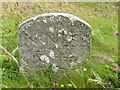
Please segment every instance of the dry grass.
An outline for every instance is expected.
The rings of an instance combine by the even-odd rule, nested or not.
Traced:
[[[101,7],[100,9],[96,10],[95,8],[91,8],[87,7],[86,3],[84,3],[85,6],[84,7],[81,5],[77,5],[79,4],[75,2],[73,3],[55,3],[57,2],[51,3],[46,2],[42,3],[44,2],[39,3],[33,2],[35,3],[23,3],[17,2],[15,3],[3,3],[2,6],[3,12],[2,14],[4,15],[11,14],[22,17],[23,18],[22,14],[23,15],[26,15],[31,17],[39,14],[54,12],[63,13],[67,13],[75,15],[82,18],[86,21],[90,23],[90,24],[94,22],[95,21],[94,17],[98,16],[99,17],[105,17],[106,19],[110,18],[108,19],[115,20],[117,18],[118,18],[117,12],[117,8],[115,6],[111,5],[112,8],[107,7],[107,3],[105,8],[108,8],[106,9],[102,8],[103,7],[101,3]],[[29,12],[29,16],[28,14]],[[26,17],[25,19],[27,19]]]

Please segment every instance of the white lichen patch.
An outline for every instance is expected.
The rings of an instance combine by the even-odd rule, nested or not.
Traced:
[[[27,27],[25,28],[27,28],[31,27],[32,23],[33,22],[30,22],[26,24]]]
[[[73,35],[71,34],[73,33],[69,32],[70,35]]]
[[[47,42],[40,41],[44,46],[46,43]]]
[[[31,27],[30,23],[28,26],[29,27]]]
[[[84,41],[88,41],[88,38],[87,37],[81,36]]]
[[[60,29],[59,32],[62,33],[60,32],[64,31],[64,29]]]
[[[50,62],[49,57],[45,55],[41,55],[40,58],[41,60],[46,62],[49,63]]]
[[[69,33],[65,30],[64,29],[64,34],[68,34]]]
[[[38,22],[40,22],[39,18],[37,21]]]
[[[70,20],[72,24],[73,26],[74,24],[75,19],[72,17],[70,17]]]
[[[54,53],[51,49],[49,55],[49,56],[54,59],[55,57]]]
[[[45,19],[42,21],[45,23],[48,21]]]
[[[63,33],[67,35],[68,34],[67,29],[66,31],[63,27],[60,31],[59,29],[59,33],[65,32]]]
[[[43,35],[42,37],[45,38],[47,36]]]
[[[55,47],[58,48],[59,47],[58,44],[55,44]]]
[[[27,29],[30,27],[26,26],[26,30]]]
[[[69,43],[72,39],[72,37],[71,36],[67,36],[66,38]]]
[[[50,21],[53,21],[54,19],[54,17],[52,15],[50,18]]]
[[[52,70],[53,72],[57,72],[59,68],[55,65],[57,64],[53,64],[52,66]]]
[[[79,60],[77,60],[77,63],[80,64],[82,62]]]
[[[36,34],[35,36],[37,39],[38,35],[38,34]]]
[[[81,25],[84,26],[84,24]]]
[[[19,71],[25,71],[25,68],[21,66],[19,69],[21,70]]]
[[[70,68],[73,68],[76,64],[76,63],[72,61],[70,64]]]
[[[58,34],[58,37],[61,37],[61,34]]]
[[[49,31],[51,32],[55,32],[54,31],[53,27],[49,27]]]

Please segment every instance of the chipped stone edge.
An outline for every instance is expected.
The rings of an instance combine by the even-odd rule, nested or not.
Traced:
[[[34,20],[34,22],[37,18],[45,16],[53,16],[51,15],[57,16],[61,15],[64,16],[68,17],[68,18],[73,20],[77,20],[83,23],[88,26],[88,27],[92,29],[91,25],[90,25],[85,21],[78,17],[77,16],[65,13],[44,13],[46,14],[41,14],[33,17],[27,20],[22,22],[22,23],[19,24],[19,27],[23,25],[27,22],[31,20]]]

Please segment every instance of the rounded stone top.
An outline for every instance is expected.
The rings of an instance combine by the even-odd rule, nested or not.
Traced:
[[[61,16],[67,17],[72,21],[76,21],[74,20],[81,21],[79,22],[86,24],[84,25],[89,26],[87,27],[92,29],[91,25],[90,25],[85,21],[78,17],[77,16],[65,13],[44,13],[46,14],[41,14],[33,17],[23,22],[19,25],[19,27],[23,25],[29,21],[31,20],[35,20],[33,21],[37,20],[37,18],[41,17],[52,16],[56,16],[54,17]]]

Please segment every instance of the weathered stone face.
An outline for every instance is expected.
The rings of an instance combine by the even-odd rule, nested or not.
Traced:
[[[52,67],[53,71],[57,72],[60,68],[61,66],[63,67],[67,64],[71,68],[75,67],[73,66],[80,63],[83,58],[89,57],[91,45],[91,27],[89,24],[77,17],[69,14],[59,13],[49,13],[47,14],[43,14],[32,18],[22,23],[19,27],[19,43],[20,55],[20,59],[24,60],[30,67],[30,68],[34,68],[38,69],[42,68],[47,67],[50,65],[52,65]]]

